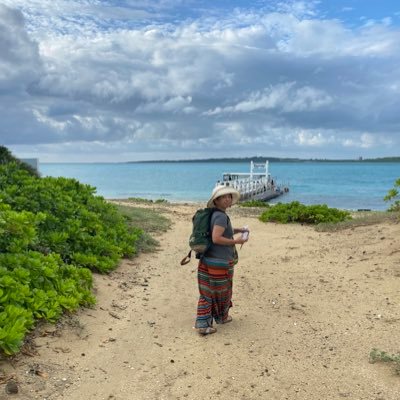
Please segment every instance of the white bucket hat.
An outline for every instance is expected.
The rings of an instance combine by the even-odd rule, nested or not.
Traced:
[[[213,189],[211,197],[207,203],[207,207],[210,208],[215,207],[214,200],[221,196],[228,194],[232,194],[232,205],[237,203],[238,202],[240,198],[240,194],[237,190],[232,187],[220,185],[218,186],[217,186]]]

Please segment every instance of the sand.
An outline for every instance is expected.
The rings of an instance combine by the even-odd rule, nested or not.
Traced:
[[[267,224],[258,221],[255,213],[234,207],[229,212],[234,226],[250,225],[250,239],[239,252],[240,260],[235,270],[232,323],[220,326],[216,334],[200,337],[193,328],[197,299],[196,260],[185,266],[178,264],[188,250],[187,241],[191,228],[190,219],[197,205],[153,205],[175,221],[171,230],[159,237],[161,248],[157,253],[143,254],[132,260],[124,260],[119,268],[109,276],[95,276],[95,287],[98,303],[94,308],[83,310],[56,326],[46,325],[39,328],[30,348],[32,356],[22,355],[10,362],[0,362],[7,378],[13,377],[18,385],[18,394],[6,394],[4,384],[0,386],[0,399],[139,399],[347,399],[400,400],[400,377],[389,363],[369,363],[369,353],[373,347],[393,353],[399,352],[400,313],[400,223],[388,222],[330,233],[317,231],[310,226]]]

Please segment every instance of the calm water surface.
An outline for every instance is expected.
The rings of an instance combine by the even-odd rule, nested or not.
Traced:
[[[115,164],[106,163],[82,164],[53,163],[39,165],[42,176],[56,176],[70,177],[97,188],[97,194],[109,198],[118,198],[141,197],[155,200],[162,198],[171,201],[206,201],[217,180],[221,179],[223,172],[249,172],[249,163],[238,162],[232,163],[168,163],[149,163]],[[311,162],[295,162],[285,163],[269,163],[269,169],[276,182],[289,184],[290,192],[273,201],[290,202],[296,200],[306,204],[323,204],[344,209],[355,209],[364,208],[376,210],[385,210],[389,205],[382,200],[389,189],[393,187],[394,181],[400,177],[400,163]]]

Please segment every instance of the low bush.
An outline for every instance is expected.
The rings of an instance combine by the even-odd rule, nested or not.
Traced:
[[[400,178],[395,181],[394,186],[393,188],[389,190],[387,194],[384,198],[384,201],[389,202],[389,201],[393,201],[393,202],[389,207],[388,211],[391,212],[400,212],[400,205],[399,194],[400,182]]]
[[[392,363],[394,364],[396,373],[400,375],[400,354],[390,354],[384,351],[379,350],[374,348],[370,353],[370,361],[371,363],[380,362],[387,362]]]
[[[75,311],[79,306],[92,304],[96,301],[91,293],[92,277],[90,270],[63,263],[60,257],[56,254],[43,255],[37,252],[27,252],[20,254],[0,254],[0,348],[6,354],[12,354],[17,352],[26,334],[30,330],[37,319],[42,319],[53,322],[59,318],[63,311]]]
[[[18,352],[26,334],[34,325],[37,320],[56,321],[64,311],[74,311],[80,306],[93,304],[95,299],[91,292],[92,284],[92,270],[103,272],[107,272],[115,268],[122,256],[132,256],[136,251],[135,245],[142,234],[142,230],[128,224],[126,219],[115,206],[106,202],[102,197],[96,196],[94,188],[80,183],[74,179],[39,177],[0,146],[0,351],[8,355]]]
[[[296,201],[287,204],[279,203],[262,213],[260,220],[264,222],[293,223],[295,222],[308,224],[331,223],[335,223],[351,219],[351,214],[348,212],[334,208],[330,208],[326,205],[314,205],[306,206]]]
[[[19,168],[29,173],[30,175],[38,177],[39,175],[35,168],[34,168],[28,164],[14,157],[10,151],[5,147],[4,146],[0,146],[0,165],[7,164],[11,162],[18,164]]]
[[[46,253],[54,252],[60,255],[64,262],[71,263],[101,272],[107,272],[116,267],[119,259],[123,256],[132,256],[135,252],[135,243],[141,234],[141,230],[134,228],[128,230],[124,217],[120,214],[115,206],[106,202],[102,197],[94,195],[95,188],[80,183],[73,179],[48,177],[44,178],[38,178],[30,175],[15,163],[0,166],[0,200],[11,207],[13,211],[34,213],[40,215],[40,221],[37,225],[37,240],[31,244],[30,249]]]
[[[136,197],[131,197],[127,199],[132,202],[139,203],[150,204],[154,204],[152,203],[158,204],[162,203],[163,204],[168,203],[168,200],[164,199],[157,199],[155,200],[142,198]]]

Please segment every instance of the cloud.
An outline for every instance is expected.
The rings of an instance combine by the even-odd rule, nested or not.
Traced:
[[[392,153],[399,140],[400,45],[399,28],[388,18],[351,28],[337,19],[321,18],[317,2],[267,2],[260,8],[209,8],[207,1],[191,2],[190,13],[184,1],[128,2],[63,0],[43,1],[3,0],[0,10],[0,92],[1,142],[26,152],[26,144],[48,156],[47,147],[65,154],[76,144],[77,148],[86,143],[86,149],[117,149],[127,155],[164,154],[164,159],[176,154],[193,155],[212,151],[221,156],[252,151],[280,152],[284,156],[316,151],[331,153],[362,151],[379,154]]]
[[[317,109],[328,105],[332,102],[332,98],[319,90],[308,86],[297,88],[295,82],[288,82],[284,84],[279,84],[272,87],[266,88],[262,91],[252,92],[246,100],[240,102],[234,106],[230,106],[223,108],[218,108],[214,110],[206,112],[206,115],[213,115],[226,112],[250,112],[258,110],[276,110],[280,112],[307,111],[313,111]]]
[[[333,136],[327,137],[325,136],[321,133],[315,133],[302,131],[297,134],[297,143],[301,146],[321,147],[325,145],[330,144],[335,142],[335,138]]]
[[[39,77],[42,66],[37,43],[30,39],[25,29],[23,16],[20,11],[0,6],[0,87],[1,92],[9,94],[17,91],[21,94]]]

